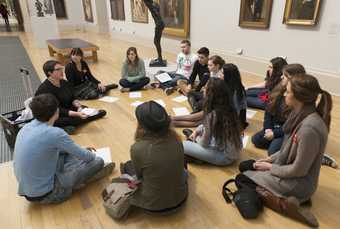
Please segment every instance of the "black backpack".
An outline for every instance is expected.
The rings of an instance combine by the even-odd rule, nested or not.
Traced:
[[[227,203],[232,203],[232,201],[234,202],[236,206],[243,218],[248,219],[252,219],[256,218],[263,209],[263,203],[258,193],[253,189],[241,183],[234,179],[230,179],[224,183],[222,190],[222,194]],[[227,187],[230,183],[235,183],[238,189],[237,191],[233,192]],[[231,200],[229,196],[233,196]]]

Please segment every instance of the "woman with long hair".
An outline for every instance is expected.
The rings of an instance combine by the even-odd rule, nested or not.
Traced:
[[[66,77],[68,81],[72,87],[74,91],[75,97],[79,99],[95,99],[107,93],[109,90],[117,88],[119,86],[116,84],[104,85],[98,80],[92,74],[88,65],[84,59],[84,55],[83,51],[79,48],[72,49],[70,54],[71,60],[65,67],[65,71]]]
[[[137,179],[141,181],[137,191],[132,197],[131,204],[148,211],[159,213],[171,212],[179,208],[185,201],[188,195],[187,178],[187,174],[184,168],[184,160],[183,145],[180,139],[176,133],[171,127],[170,122],[170,118],[164,108],[154,101],[149,101],[144,103],[137,107],[135,112],[138,123],[135,135],[135,142],[131,147],[131,151],[132,169],[125,169],[130,166],[121,165],[124,171],[128,170],[131,175],[136,175]]]
[[[241,133],[237,114],[231,101],[232,101],[228,88],[224,81],[218,78],[211,78],[208,83],[205,93],[206,98],[204,104],[204,119],[203,124],[198,127],[191,135],[189,138],[192,141],[184,141],[184,152],[186,156],[208,163],[222,166],[231,164],[238,159],[242,148]]]
[[[284,139],[284,133],[282,128],[291,110],[284,102],[284,94],[289,79],[298,74],[306,74],[304,67],[300,64],[288,64],[283,69],[283,73],[281,82],[275,87],[270,95],[268,104],[265,112],[264,119],[263,129],[257,133],[252,137],[252,142],[257,148],[266,149],[268,150],[268,155],[271,155],[275,153],[280,150],[282,144]]]
[[[135,91],[143,89],[150,81],[150,79],[146,76],[145,69],[145,65],[143,60],[139,58],[136,47],[129,47],[126,53],[126,59],[124,63],[123,62],[122,72],[121,74],[122,78],[119,82],[122,88],[120,92],[124,92]]]
[[[300,208],[299,204],[310,200],[317,189],[322,159],[326,148],[331,121],[332,99],[331,95],[320,87],[318,80],[313,76],[306,74],[300,74],[292,77],[288,82],[285,97],[285,101],[287,105],[292,111],[283,127],[286,138],[279,152],[268,157],[254,162],[248,161],[250,168],[243,168],[239,170],[245,171],[241,176],[256,189],[264,201],[265,205],[277,211],[304,222],[315,227],[319,225],[316,219],[311,213]]]
[[[281,80],[283,67],[287,65],[287,63],[285,59],[281,57],[276,57],[272,59],[271,59],[270,63],[268,67],[267,74],[264,82],[261,83],[253,86],[247,89],[246,94],[247,92],[247,103],[248,107],[250,107],[264,110],[266,106],[268,101],[269,95],[274,88],[278,85]]]

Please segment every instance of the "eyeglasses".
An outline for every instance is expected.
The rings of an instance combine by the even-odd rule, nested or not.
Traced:
[[[60,71],[64,70],[64,67],[58,67],[60,68],[55,68],[54,71]]]

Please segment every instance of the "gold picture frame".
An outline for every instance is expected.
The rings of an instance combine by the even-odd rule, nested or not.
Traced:
[[[186,38],[189,36],[190,26],[190,0],[155,0],[159,3],[160,7],[161,14],[165,23],[165,27],[164,32],[165,35],[173,36],[182,38]]]
[[[131,4],[131,13],[132,21],[138,23],[148,23],[148,9],[145,4],[143,0],[130,0]]]
[[[283,19],[283,23],[289,25],[314,26],[318,23],[318,21],[320,8],[322,1],[323,0],[286,0],[284,15]]]
[[[273,1],[274,0],[241,0],[239,19],[239,25],[240,27],[251,28],[258,28],[265,29],[269,28],[271,16]]]

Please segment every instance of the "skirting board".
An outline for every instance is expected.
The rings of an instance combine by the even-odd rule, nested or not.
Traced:
[[[235,63],[239,68],[241,72],[249,73],[256,76],[265,77],[265,73],[268,65],[269,60],[241,55],[235,55],[224,51],[218,50],[210,50],[212,54],[216,54],[220,55],[224,58],[229,62]],[[317,77],[320,83],[322,88],[328,91],[333,95],[340,96],[340,79],[340,75],[335,73],[312,69],[307,67],[307,72]],[[152,38],[142,37],[136,35],[113,31],[110,35],[116,39],[127,40],[131,42],[135,42],[147,47],[153,47],[153,42]],[[162,37],[162,47],[165,51],[176,54],[179,49],[179,39],[170,39],[166,37]],[[192,50],[197,50],[201,47],[197,47],[193,44]]]

